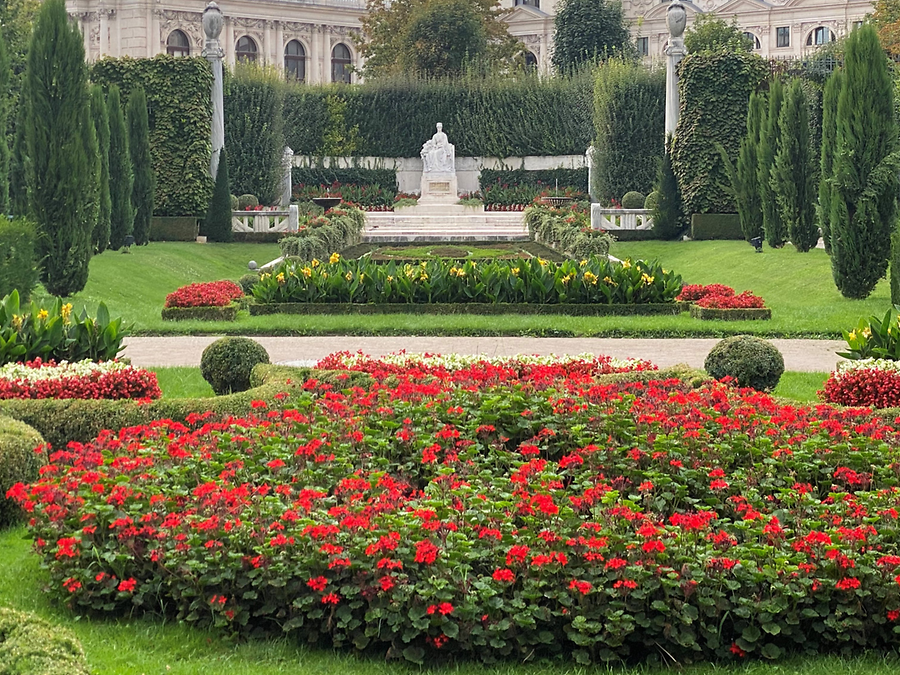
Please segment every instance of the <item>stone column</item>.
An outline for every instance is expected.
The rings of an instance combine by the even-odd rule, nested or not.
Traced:
[[[99,16],[99,54],[100,58],[109,54],[109,33],[108,20],[109,12],[101,1],[98,12]]]
[[[284,48],[285,48],[283,32],[283,25],[281,21],[275,22],[275,64],[282,73],[284,70]]]
[[[320,39],[322,48],[320,54],[321,64],[322,82],[328,83],[332,82],[331,62],[331,51],[330,30],[328,26],[323,25],[321,28],[321,35]]]
[[[233,67],[235,64],[235,51],[234,26],[232,18],[226,18],[225,23],[225,35],[224,39],[225,43],[229,48],[227,51],[227,58],[229,65]]]
[[[669,30],[669,41],[666,49],[667,61],[666,86],[665,131],[667,136],[674,135],[678,122],[680,106],[678,84],[677,66],[686,53],[683,36],[686,25],[687,14],[684,5],[678,0],[672,0],[667,11],[667,26]]]
[[[92,17],[91,13],[85,12],[80,15],[82,19],[83,40],[85,52],[88,61],[93,60],[91,50],[90,35],[92,24]]]
[[[223,59],[224,53],[219,40],[225,19],[215,2],[210,2],[204,11],[202,18],[202,23],[206,39],[201,55],[210,62],[214,78],[211,92],[212,104],[211,144],[212,149],[210,167],[212,178],[216,177],[221,150],[224,146],[224,114],[223,91]]]
[[[149,23],[148,33],[147,56],[151,58],[159,53],[161,42],[159,19],[158,10],[153,8],[153,3],[151,3],[151,7],[149,11],[150,22]]]

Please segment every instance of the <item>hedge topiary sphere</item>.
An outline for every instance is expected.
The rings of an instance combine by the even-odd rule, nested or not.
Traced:
[[[43,444],[44,440],[39,432],[27,424],[4,416],[0,416],[0,529],[21,520],[23,512],[13,500],[5,497],[8,490],[17,483],[30,483],[38,479],[40,468],[47,463],[47,455],[45,450],[37,454],[34,449]]]
[[[623,196],[622,201],[622,208],[627,209],[641,209],[644,207],[645,199],[644,195],[636,191],[630,191]]]
[[[772,343],[757,337],[743,335],[726,338],[715,345],[706,358],[704,366],[708,374],[718,380],[728,376],[734,378],[740,387],[749,387],[762,391],[770,391],[777,385],[784,370],[784,361],[781,353]]]
[[[245,296],[252,295],[252,287],[258,282],[260,278],[259,274],[255,273],[249,273],[241,276],[238,282]]]
[[[659,193],[655,191],[648,194],[644,202],[643,208],[646,210],[652,210],[655,208],[659,198]]]
[[[239,210],[239,201],[238,197],[234,195],[230,195],[231,205],[232,212],[233,211]]]
[[[238,197],[238,210],[244,210],[248,208],[254,208],[259,206],[259,201],[254,195],[250,194],[245,194]]]
[[[203,352],[201,359],[201,375],[211,386],[216,394],[220,395],[244,391],[250,388],[250,375],[254,366],[260,363],[271,363],[267,351],[256,341],[242,337],[224,337],[210,344]]]

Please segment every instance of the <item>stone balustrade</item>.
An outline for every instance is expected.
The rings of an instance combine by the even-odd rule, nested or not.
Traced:
[[[614,231],[623,230],[651,230],[653,224],[652,211],[645,209],[625,209],[605,208],[598,204],[592,204],[591,211],[591,225],[594,230]]]
[[[237,211],[232,211],[232,231],[245,233],[296,232],[299,226],[299,211],[297,205],[291,205],[285,210]]]

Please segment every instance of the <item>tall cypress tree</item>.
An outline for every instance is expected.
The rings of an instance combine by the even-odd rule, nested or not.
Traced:
[[[10,209],[11,213],[22,216],[29,214],[28,184],[27,179],[27,166],[28,165],[26,131],[27,126],[26,121],[28,117],[27,98],[23,90],[18,107],[14,144],[12,150],[9,168],[9,181]]]
[[[101,253],[108,247],[110,236],[110,218],[111,204],[110,199],[109,146],[110,138],[108,110],[105,98],[102,89],[99,85],[92,85],[91,90],[91,110],[94,128],[97,136],[100,164],[99,189],[99,212],[97,221],[92,233],[92,244],[96,253]]]
[[[779,119],[780,137],[779,148],[771,174],[772,190],[790,240],[798,252],[807,252],[816,245],[819,236],[815,217],[816,173],[810,146],[808,102],[800,80],[795,77],[786,92]]]
[[[787,232],[781,219],[780,211],[777,205],[772,188],[771,175],[780,139],[779,118],[784,95],[783,86],[779,78],[774,78],[770,88],[768,109],[764,130],[761,134],[758,155],[758,180],[763,218],[763,229],[767,243],[774,248],[781,248],[787,242]]]
[[[150,222],[154,207],[155,181],[151,160],[147,100],[143,88],[139,87],[131,91],[129,98],[126,118],[129,130],[129,147],[134,179],[133,183],[132,202],[134,214],[134,224],[133,228],[135,243],[139,245],[146,245],[149,241]]]
[[[111,203],[109,248],[117,250],[123,246],[125,237],[132,233],[134,216],[131,198],[133,186],[133,178],[127,131],[121,103],[120,89],[115,85],[109,87],[107,100],[110,134],[109,157],[110,185],[110,199]]]
[[[38,254],[42,263],[41,278],[48,292],[57,296],[67,296],[84,288],[88,275],[88,265],[91,253],[92,203],[93,160],[90,156],[92,135],[85,127],[91,127],[83,36],[77,26],[68,20],[64,0],[47,0],[40,9],[31,39],[27,63],[25,94],[27,101],[26,136],[30,209],[38,224]]]
[[[232,242],[232,221],[231,200],[229,184],[228,163],[224,160],[226,151],[223,147],[221,152],[214,189],[209,207],[207,212],[203,230],[210,241],[219,242]]]
[[[836,124],[838,100],[844,80],[844,69],[837,69],[830,76],[825,84],[823,96],[822,129],[820,176],[818,195],[819,200],[818,211],[819,225],[821,229],[826,251],[831,254],[831,228],[830,224],[833,169],[837,130]]]
[[[833,161],[833,185],[830,223],[833,277],[838,288],[845,297],[859,299],[867,297],[887,271],[891,237],[897,205],[898,169],[897,132],[893,108],[893,83],[885,54],[881,47],[874,27],[865,25],[848,35],[845,52],[845,79],[838,98],[836,125],[836,148]]]
[[[761,135],[765,119],[765,99],[761,94],[754,92],[750,98],[747,119],[746,134],[741,143],[736,169],[736,203],[744,236],[747,242],[756,237],[763,237],[763,218],[761,197],[758,179],[759,169],[758,155]]]
[[[653,190],[659,194],[652,213],[653,221],[652,231],[658,238],[667,240],[675,238],[684,227],[684,217],[680,190],[673,168],[671,158],[671,145],[672,137],[668,136],[666,143],[666,148],[658,168],[657,182]]]
[[[11,211],[9,184],[10,151],[6,134],[8,113],[10,105],[9,93],[10,75],[10,61],[7,53],[5,41],[0,30],[0,213],[7,213]]]

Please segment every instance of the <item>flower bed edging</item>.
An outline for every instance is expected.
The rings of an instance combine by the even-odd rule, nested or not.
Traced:
[[[708,308],[701,307],[692,304],[690,307],[690,314],[692,318],[703,320],[770,320],[772,315],[770,308],[752,308],[730,309]]]
[[[251,316],[278,314],[419,314],[461,314],[494,315],[509,314],[591,316],[672,315],[680,314],[689,307],[688,303],[655,303],[627,305],[576,304],[444,303],[425,304],[401,303],[358,304],[354,303],[274,303],[268,304],[250,303],[249,308]]]
[[[163,307],[161,314],[163,320],[171,321],[192,320],[221,321],[235,321],[239,305],[236,303],[232,303],[224,306],[200,307]]]

